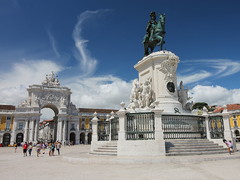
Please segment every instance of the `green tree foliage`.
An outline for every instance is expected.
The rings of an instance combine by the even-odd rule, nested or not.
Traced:
[[[194,104],[192,108],[193,109],[198,109],[202,110],[204,106],[208,109],[209,109],[208,104],[204,102],[198,102]]]

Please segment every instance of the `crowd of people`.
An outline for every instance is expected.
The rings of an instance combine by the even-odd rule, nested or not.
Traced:
[[[46,143],[42,142],[38,142],[35,144],[34,144],[31,142],[28,143],[26,142],[22,144],[21,144],[23,151],[23,155],[24,157],[29,156],[33,155],[32,154],[33,147],[35,147],[37,155],[38,158],[40,154],[45,154],[46,149],[50,150],[48,152],[49,156],[54,156],[55,148],[57,151],[57,155],[60,155],[60,151],[62,144],[61,142],[55,141],[57,142],[52,142]],[[15,143],[14,142],[15,152],[16,152],[18,147],[19,146]]]

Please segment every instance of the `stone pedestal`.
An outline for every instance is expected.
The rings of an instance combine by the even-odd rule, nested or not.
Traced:
[[[164,110],[164,113],[169,113],[182,112],[182,104],[178,100],[177,85],[176,72],[177,66],[179,62],[179,58],[173,53],[169,51],[159,51],[149,55],[145,57],[137,63],[134,67],[139,73],[139,85],[143,84],[147,81],[151,83],[151,87],[152,93],[151,97],[152,105],[149,106],[154,106],[160,109]]]

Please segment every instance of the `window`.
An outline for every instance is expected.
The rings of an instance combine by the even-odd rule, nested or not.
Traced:
[[[72,122],[70,130],[73,131],[71,130],[75,130],[75,124],[73,123]]]
[[[6,124],[6,130],[9,131],[10,129],[10,121],[7,121]]]
[[[84,130],[85,128],[85,118],[83,118],[81,124],[81,129]]]
[[[234,120],[234,127],[237,128],[238,126],[237,122],[238,121]]]
[[[23,128],[23,122],[19,122],[18,125],[18,130],[22,130]]]
[[[11,120],[11,117],[9,116],[7,116],[7,120]]]

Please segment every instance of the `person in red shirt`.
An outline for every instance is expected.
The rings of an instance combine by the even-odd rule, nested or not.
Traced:
[[[23,155],[24,157],[28,155],[27,154],[28,145],[26,141],[25,144],[23,146]]]

